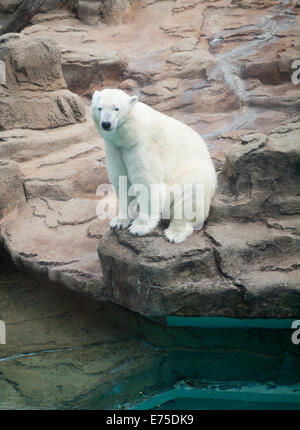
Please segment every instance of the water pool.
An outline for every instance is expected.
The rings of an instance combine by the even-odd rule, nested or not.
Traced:
[[[172,389],[158,394],[135,405],[132,409],[135,410],[300,410],[300,384],[296,384],[292,386],[278,386],[270,384],[244,383],[217,383],[204,385],[195,381],[187,383],[182,381],[174,385],[176,386]]]
[[[0,267],[0,319],[6,323],[6,345],[0,345],[0,409],[215,409],[300,409],[300,345],[294,345],[291,341],[291,320],[242,320],[215,318],[188,318],[169,317],[162,321],[155,321],[144,318],[128,310],[109,303],[101,303],[78,295],[61,287],[19,272],[3,258]]]

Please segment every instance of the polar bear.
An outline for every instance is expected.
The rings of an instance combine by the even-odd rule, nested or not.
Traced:
[[[105,89],[94,93],[90,109],[91,116],[100,135],[104,140],[108,175],[120,202],[119,187],[119,179],[123,176],[128,177],[128,187],[137,184],[143,184],[149,191],[147,211],[139,204],[139,212],[136,218],[126,212],[126,216],[120,214],[110,221],[110,229],[119,229],[128,228],[131,234],[141,236],[148,234],[158,225],[163,213],[169,212],[170,222],[164,233],[166,239],[174,243],[181,243],[192,234],[196,226],[202,226],[209,213],[211,200],[215,192],[217,181],[215,169],[204,140],[190,127],[179,121],[157,111],[138,100],[137,96],[130,96],[120,89]],[[189,220],[184,216],[174,216],[175,209],[187,201],[192,205],[194,215],[198,209],[201,214],[200,219],[193,215]],[[152,185],[159,184],[158,189],[162,196],[161,205],[154,205],[151,199]],[[200,208],[195,187],[198,184],[202,186],[202,202]],[[182,188],[184,184],[191,185],[190,192],[183,193]],[[176,184],[182,186],[176,189]]]

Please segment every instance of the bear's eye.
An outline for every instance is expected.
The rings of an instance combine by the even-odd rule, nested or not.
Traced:
[[[98,107],[98,111],[101,111],[101,107]]]

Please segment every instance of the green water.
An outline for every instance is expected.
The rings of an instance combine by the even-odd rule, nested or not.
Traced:
[[[0,319],[6,323],[6,345],[0,345],[0,409],[203,409],[299,409],[300,359],[300,345],[292,345],[290,321],[273,322],[257,321],[232,321],[215,318],[194,319],[188,328],[186,320],[171,317],[163,322],[151,321],[130,311],[109,303],[100,303],[67,290],[62,287],[17,271],[4,256],[0,254]]]
[[[300,384],[286,385],[279,385],[267,383],[242,382],[228,383],[213,383],[207,384],[204,388],[203,383],[195,381],[189,383],[181,381],[175,384],[173,388],[155,395],[135,405],[132,409],[155,410],[172,410],[176,409],[193,410],[212,410],[219,409],[224,410],[228,409],[233,410],[249,409],[256,410],[300,410]]]

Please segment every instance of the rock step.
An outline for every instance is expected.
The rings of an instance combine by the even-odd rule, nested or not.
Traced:
[[[11,212],[9,216],[1,220],[1,235],[5,242],[5,246],[15,263],[34,272],[47,277],[51,280],[62,283],[66,286],[96,297],[101,296],[102,274],[100,263],[96,251],[98,240],[108,227],[107,223],[98,222],[96,212],[97,200],[85,199],[73,199],[66,201],[44,199],[29,200],[27,205],[20,210]]]
[[[70,125],[51,129],[45,131],[22,129],[17,129],[2,131],[0,131],[0,157],[14,160],[18,162],[25,162],[35,158],[47,156],[50,154],[55,154],[68,147],[92,139],[96,135],[94,127],[91,121],[88,121],[83,123]]]
[[[104,151],[99,138],[89,139],[89,143],[81,143],[70,146],[54,154],[25,162],[20,164],[21,169],[24,174],[25,187],[28,198],[36,198],[40,196],[49,197],[53,199],[60,199],[67,200],[73,197],[86,195],[93,199],[96,198],[96,191],[99,185],[108,182],[107,173],[105,167]]]

